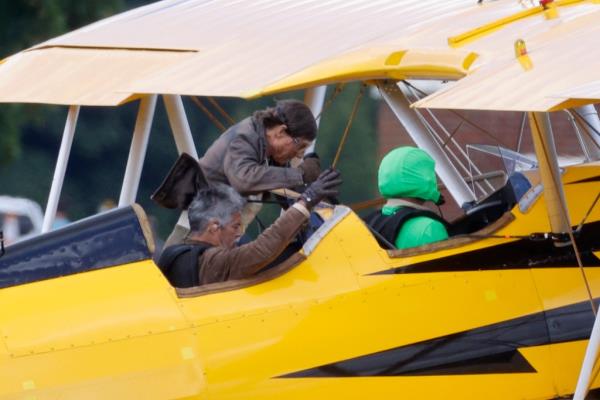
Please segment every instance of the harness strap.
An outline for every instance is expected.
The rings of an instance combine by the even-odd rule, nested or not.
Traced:
[[[171,246],[165,249],[162,253],[157,263],[162,272],[173,286],[179,288],[200,286],[200,273],[198,261],[199,257],[209,248],[214,246],[207,243],[201,243],[199,244],[183,244]]]
[[[404,223],[410,219],[418,217],[425,217],[433,219],[441,223],[448,229],[448,223],[442,218],[433,212],[425,210],[421,210],[409,207],[402,207],[394,214],[389,216],[381,214],[380,209],[367,216],[366,221],[368,225],[378,232],[390,243],[395,243],[397,236],[401,229]],[[377,238],[382,247],[390,247],[386,243]]]

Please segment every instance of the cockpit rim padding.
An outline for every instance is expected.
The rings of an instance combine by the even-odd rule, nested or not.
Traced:
[[[146,241],[150,254],[154,254],[156,249],[155,241],[153,232],[147,214],[138,203],[131,204],[133,210],[138,218],[139,223],[142,230],[142,233]]]
[[[281,263],[276,266],[258,274],[252,278],[213,283],[204,285],[187,288],[175,288],[178,297],[183,298],[187,298],[239,289],[256,285],[276,278],[286,273],[294,268],[307,258],[303,253],[296,252]]]

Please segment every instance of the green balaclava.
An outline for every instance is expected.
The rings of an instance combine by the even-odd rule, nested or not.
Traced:
[[[435,161],[423,150],[413,147],[400,147],[393,150],[386,155],[381,162],[378,173],[378,184],[381,195],[387,198],[399,198],[408,197],[437,202],[440,197],[435,174]]]

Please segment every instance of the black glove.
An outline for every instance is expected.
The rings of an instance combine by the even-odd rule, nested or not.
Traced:
[[[316,153],[312,152],[304,156],[303,161],[298,167],[302,172],[303,180],[304,184],[309,184],[313,182],[318,178],[320,173],[321,173],[320,160]]]
[[[314,182],[310,184],[302,194],[300,198],[304,201],[309,208],[313,207],[326,197],[333,197],[337,196],[339,192],[338,188],[342,182],[339,171],[329,168],[322,172]]]

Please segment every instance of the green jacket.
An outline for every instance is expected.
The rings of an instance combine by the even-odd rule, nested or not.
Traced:
[[[423,245],[438,241],[444,240],[448,238],[448,234],[444,225],[440,222],[431,218],[419,216],[419,217],[412,218],[404,223],[399,232],[394,244],[399,249],[404,249]],[[392,215],[402,207],[397,207],[394,209],[386,209],[382,210],[382,215]]]
[[[389,199],[398,199],[409,198],[437,202],[440,198],[435,171],[435,161],[423,150],[408,146],[394,149],[383,158],[378,173],[378,184],[381,195]],[[443,223],[428,217],[419,216],[406,221],[401,228],[395,241],[395,246],[400,249],[409,248],[447,239],[448,235]],[[393,201],[389,200],[388,204],[382,210],[382,215],[393,215],[404,205],[393,205]]]

